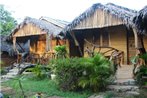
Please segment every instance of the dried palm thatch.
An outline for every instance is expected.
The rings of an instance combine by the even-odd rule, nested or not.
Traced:
[[[137,27],[137,30],[139,34],[143,34],[147,36],[147,6],[144,7],[144,8],[139,11],[139,12],[133,19],[134,26]]]
[[[110,3],[109,3],[105,5],[103,5],[99,3],[93,5],[91,5],[93,6],[88,9],[78,17],[73,20],[70,24],[68,24],[62,32],[62,33],[66,34],[65,33],[70,31],[74,29],[79,23],[80,25],[80,21],[81,22],[94,14],[97,9],[100,9],[110,14],[112,14],[112,16],[120,18],[123,22],[124,24],[128,25],[132,24],[132,20],[133,16],[135,16],[137,13],[137,11],[133,10],[123,7]]]
[[[12,46],[12,44],[7,42],[6,39],[7,41],[7,36],[1,35],[0,36],[0,41],[1,39],[0,48],[1,52],[6,52],[10,54],[8,55],[13,55],[14,53]]]
[[[0,40],[1,40],[0,44],[0,48],[1,52],[6,52],[10,55],[8,56],[13,56],[17,54],[15,50],[14,52],[13,45],[13,44],[7,40],[8,36],[0,35]],[[20,43],[21,47],[18,47],[20,46],[16,44],[17,49],[21,52],[23,52],[21,48],[22,47],[25,51],[29,51],[29,47],[28,47],[27,43]]]
[[[59,26],[57,25],[59,24],[55,24],[60,21],[56,21],[56,23],[53,23],[53,21],[51,22],[49,22],[37,19],[28,17],[26,17],[23,22],[18,25],[13,31],[11,34],[12,37],[17,31],[23,27],[28,24],[32,24],[36,26],[41,29],[41,30],[45,32],[53,35],[54,36],[55,36],[60,33],[60,32],[63,28]]]

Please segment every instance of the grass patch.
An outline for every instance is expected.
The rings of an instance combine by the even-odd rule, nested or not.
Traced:
[[[22,83],[21,81],[25,94],[25,95],[29,95],[30,93],[35,94],[39,92],[40,92],[44,95],[49,96],[59,96],[65,98],[86,98],[92,94],[88,91],[80,92],[64,92],[60,90],[59,89],[55,82],[54,81],[49,79],[37,80],[27,78],[23,78],[21,79]],[[19,87],[18,80],[12,79],[4,83],[2,83],[3,86],[7,86],[12,87],[16,92],[18,97],[19,96],[21,96],[21,91]],[[15,95],[12,96],[11,94],[12,98],[15,96],[17,96]],[[30,96],[29,98],[31,98]]]

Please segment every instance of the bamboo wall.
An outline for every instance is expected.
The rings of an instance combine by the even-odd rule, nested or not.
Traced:
[[[30,45],[31,43],[30,48],[30,53],[40,54],[38,55],[42,56],[46,51],[47,53],[46,46],[47,46],[46,39],[46,35],[45,34],[43,35],[39,35],[39,38],[35,41],[36,40],[32,41],[31,41]],[[54,49],[57,45],[57,41],[54,37],[54,39],[50,39],[49,43],[50,42],[49,46],[50,50],[50,51],[54,51]],[[67,39],[65,43],[63,40],[60,40],[61,45],[65,45],[66,43],[67,48],[69,46],[67,42]],[[68,48],[67,50],[69,50]]]
[[[46,46],[47,46],[46,43],[46,36],[42,35],[39,36],[40,39],[39,39],[35,41],[30,42],[31,46],[30,44],[30,53],[33,53],[41,55],[40,56],[44,54],[46,51],[47,53]],[[52,39],[51,41],[50,39],[50,46],[49,46],[51,51],[55,49],[54,48],[56,45],[56,39]],[[44,39],[41,38],[44,36]]]
[[[85,19],[76,26],[75,29],[79,29],[92,28],[99,28],[103,27],[112,26],[123,24],[123,21],[119,18],[114,15],[111,14],[106,12],[107,11],[104,11],[99,9],[98,8],[96,12],[95,10],[95,12],[91,17],[87,17],[87,19]]]
[[[115,28],[115,30],[112,30],[110,33],[110,43],[111,47],[113,47],[124,52],[124,59],[126,65],[127,63],[127,34],[125,33],[127,33],[125,29],[126,28]]]
[[[100,37],[100,39],[97,38],[94,43],[95,45],[99,46],[103,46],[103,42],[102,44],[103,40],[102,37],[102,33],[105,33],[101,31],[97,33],[101,35],[99,35]],[[111,49],[109,48],[95,48],[95,52],[98,52],[103,53]],[[84,44],[84,51],[85,51],[87,47],[92,50],[93,46],[86,42]],[[87,36],[86,39],[87,40],[91,43],[93,43],[93,39],[91,38],[93,38],[91,34]],[[112,51],[105,53],[105,56],[109,56],[110,55]],[[89,55],[85,52],[84,56],[86,57]],[[112,47],[110,44],[110,39],[109,40],[109,45],[108,46]],[[109,33],[109,38],[110,38],[110,34]],[[107,47],[107,46],[106,45],[106,47]]]

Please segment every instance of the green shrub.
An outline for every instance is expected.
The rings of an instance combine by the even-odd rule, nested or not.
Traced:
[[[135,76],[135,79],[136,80],[138,85],[143,86],[143,85],[146,85],[146,80],[141,77],[144,77],[144,76],[147,77],[147,53],[140,55],[132,57],[131,62],[132,62],[132,64],[134,64],[135,65],[135,64],[138,64],[140,58],[144,61],[143,65],[140,65],[138,68],[137,67],[134,67],[133,72]],[[137,68],[137,71],[135,72],[136,69]],[[137,66],[137,65],[136,65]]]
[[[147,78],[147,66],[143,65],[139,67],[136,73],[135,78],[137,82],[140,86],[145,85],[146,85],[145,82],[146,84],[146,80],[141,77],[146,76]]]
[[[103,56],[101,54],[97,54],[92,58],[75,58],[57,59],[57,60],[52,62],[53,70],[54,70],[56,75],[56,79],[59,85],[62,90],[78,90],[91,89],[93,91],[104,90],[108,83],[110,76],[114,75],[113,74],[113,69],[110,62]]]
[[[145,54],[140,55],[140,59],[141,58],[145,60],[147,60],[147,53],[143,53]]]
[[[67,53],[66,46],[64,45],[60,46],[56,46],[55,49],[57,58],[65,58]]]
[[[0,68],[0,75],[4,75],[8,73],[8,71],[4,68]]]
[[[28,68],[27,71],[29,71],[33,72],[33,76],[34,74],[33,78],[39,80],[43,79],[47,77],[48,77],[47,71],[48,72],[50,71],[46,69],[48,68],[43,67],[43,65],[38,65],[40,64],[37,65],[33,68]]]

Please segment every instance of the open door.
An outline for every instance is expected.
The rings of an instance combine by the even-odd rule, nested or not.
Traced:
[[[76,45],[74,40],[72,39],[69,40],[69,47],[70,57],[83,57],[84,55],[84,42],[83,35],[81,34],[75,34],[75,36],[78,42],[79,46]]]

